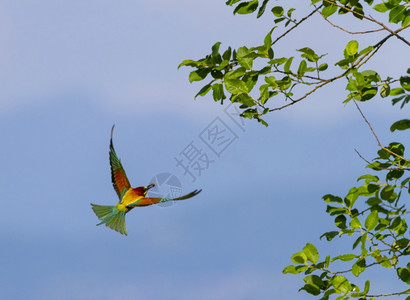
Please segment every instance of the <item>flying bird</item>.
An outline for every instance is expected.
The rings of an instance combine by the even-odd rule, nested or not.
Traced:
[[[147,191],[155,186],[153,183],[148,185],[135,188],[132,188],[120,160],[117,156],[112,142],[114,127],[114,125],[111,130],[110,148],[109,155],[111,170],[111,177],[114,189],[118,195],[119,201],[115,206],[110,206],[91,204],[93,210],[96,215],[101,221],[98,225],[104,224],[108,227],[122,234],[127,235],[127,231],[125,221],[125,215],[134,208],[137,207],[147,206],[158,203],[163,202],[188,199],[197,195],[202,190],[196,190],[186,195],[176,198],[158,198],[146,197]]]

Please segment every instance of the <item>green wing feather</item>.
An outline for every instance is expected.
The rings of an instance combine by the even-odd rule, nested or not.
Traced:
[[[110,148],[109,154],[111,170],[111,175],[113,186],[120,200],[121,200],[124,194],[131,186],[129,182],[123,167],[120,160],[117,155],[114,148],[112,140],[113,136],[114,124],[111,131]]]

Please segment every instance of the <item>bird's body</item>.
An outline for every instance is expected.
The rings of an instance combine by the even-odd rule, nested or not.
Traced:
[[[109,157],[110,157],[111,173],[112,182],[115,190],[119,198],[119,202],[114,206],[107,206],[91,204],[93,210],[97,216],[101,221],[98,225],[104,224],[114,230],[126,235],[127,233],[125,222],[125,215],[131,210],[136,207],[142,206],[146,206],[162,202],[178,200],[184,200],[192,197],[198,194],[202,190],[196,190],[188,194],[181,197],[171,199],[169,198],[159,198],[145,197],[149,189],[155,186],[154,184],[135,188],[132,188],[129,182],[121,163],[116,154],[112,141],[113,131],[114,127],[113,125],[111,132],[110,148]]]

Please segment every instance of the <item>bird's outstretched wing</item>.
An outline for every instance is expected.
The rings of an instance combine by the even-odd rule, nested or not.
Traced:
[[[183,196],[177,198],[171,199],[168,200],[183,200],[188,199],[195,196],[201,192],[203,190],[201,189],[199,190],[195,190],[192,192]]]
[[[126,190],[127,190],[131,187],[123,167],[115,151],[112,140],[113,136],[114,124],[111,131],[110,148],[109,154],[111,170],[111,175],[113,186],[120,200],[121,200]]]
[[[183,196],[176,198],[160,198],[146,197],[139,200],[126,206],[127,208],[131,208],[141,206],[146,206],[162,202],[172,201],[179,200],[183,200],[188,199],[195,196],[201,192],[203,190],[199,189],[201,190],[195,190],[192,192]]]

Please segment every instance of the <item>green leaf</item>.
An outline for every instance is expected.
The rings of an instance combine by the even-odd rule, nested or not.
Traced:
[[[365,221],[365,228],[369,231],[373,230],[376,226],[378,223],[379,219],[378,212],[377,210],[373,210],[368,216]]]
[[[265,37],[264,40],[264,45],[266,49],[270,49],[270,48],[272,45],[272,40],[271,36],[273,31],[276,27],[276,26],[272,28]]]
[[[290,57],[286,62],[284,66],[284,70],[286,73],[290,73],[290,67],[294,57]]]
[[[356,217],[355,217],[351,220],[350,225],[351,227],[355,229],[363,228],[362,227],[362,226],[359,219]]]
[[[347,254],[343,255],[340,255],[335,257],[331,260],[332,262],[336,260],[346,261],[350,261],[358,257],[356,256],[358,255],[352,254]]]
[[[403,21],[402,22],[402,27],[404,27],[410,24],[410,14],[408,10],[407,11]]]
[[[298,266],[290,265],[286,267],[285,267],[283,271],[282,270],[283,274],[291,273],[292,274],[297,274],[303,272],[308,269],[308,266],[302,265],[303,266]]]
[[[318,69],[320,70],[318,71],[324,71],[328,68],[328,64],[326,63],[322,63],[324,64],[319,65]]]
[[[352,249],[355,249],[360,242],[362,238],[362,236],[359,236],[355,241],[352,246]]]
[[[225,80],[228,79],[236,79],[246,74],[246,69],[244,67],[240,67],[236,69],[228,72],[228,73],[225,74]]]
[[[202,88],[201,89],[195,96],[196,99],[199,96],[204,96],[208,93],[211,88],[211,84],[208,84],[206,85]]]
[[[386,6],[386,4],[385,3],[381,3],[376,5],[372,8],[375,10],[379,12],[383,13],[389,10]]]
[[[367,183],[374,182],[378,182],[379,180],[380,179],[376,176],[368,174],[360,176],[357,180],[358,181],[365,179],[366,184]]]
[[[359,190],[355,187],[354,187],[350,189],[349,192],[344,199],[344,201],[348,208],[352,208],[357,199],[358,199],[359,195]]]
[[[389,97],[390,91],[390,85],[386,83],[385,82],[382,86],[381,90],[380,91],[380,96],[383,98],[387,97],[388,95]]]
[[[373,46],[369,46],[359,52],[358,55],[359,56],[364,55],[362,54],[366,54],[374,49],[374,48]]]
[[[321,293],[320,290],[320,289],[317,285],[309,283],[307,284],[305,284],[301,289],[300,287],[299,291],[304,290],[310,294],[317,296],[318,295]]]
[[[345,294],[346,293],[350,292],[352,289],[352,287],[349,281],[344,276],[340,275],[336,275],[331,279],[331,283],[337,292]]]
[[[396,24],[403,20],[405,15],[404,14],[405,10],[406,12],[406,7],[402,5],[398,5],[391,10],[389,14],[389,21]]]
[[[394,186],[390,185],[387,185],[381,190],[380,195],[381,199],[385,200],[391,203],[392,201],[393,203],[397,196],[397,195],[394,191]]]
[[[229,59],[228,61],[229,57],[228,59],[221,61],[222,62],[218,65],[220,66],[215,67],[214,70],[220,71],[224,69],[226,69],[226,68],[229,64]],[[220,57],[219,55],[218,58]]]
[[[410,77],[406,76],[402,76],[401,78],[400,76],[400,83],[403,88],[404,89],[408,91],[410,91]]]
[[[200,70],[192,71],[189,75],[189,82],[192,83],[194,81],[200,81],[204,79],[210,71],[209,69],[198,69]]]
[[[303,252],[299,252],[292,255],[291,260],[296,264],[305,264],[307,261],[307,257],[305,253]]]
[[[368,280],[366,280],[365,285],[363,292],[363,295],[369,294],[368,293],[370,289],[370,281]]]
[[[343,215],[338,215],[335,219],[335,224],[338,228],[342,229],[346,229],[346,217]]]
[[[389,144],[388,149],[397,154],[398,155],[403,156],[404,154],[404,146],[402,144],[393,142]]]
[[[331,232],[327,232],[320,236],[320,240],[322,237],[326,237],[327,241],[331,241],[333,238],[337,236],[339,232],[337,231],[329,231]]]
[[[242,0],[228,0],[226,3],[226,5],[231,6],[236,3]]]
[[[406,268],[398,268],[397,270],[397,274],[400,279],[404,282],[408,284],[410,284],[410,271]]]
[[[245,118],[251,119],[255,117],[258,113],[258,111],[256,109],[250,108],[242,112],[240,116],[241,116]]]
[[[216,101],[226,98],[225,97],[223,90],[223,85],[219,83],[216,83],[212,85],[213,95],[213,99]]]
[[[359,191],[360,195],[365,196],[370,196],[372,195],[379,190],[380,186],[376,184],[367,184],[367,183],[359,187]]]
[[[366,167],[366,168],[370,168],[376,171],[380,171],[384,169],[389,168],[391,165],[391,163],[381,163],[378,161],[376,161],[371,164],[367,166]]]
[[[352,269],[352,274],[357,277],[366,269],[366,263],[364,258],[358,260],[353,264]]]
[[[234,8],[233,14],[237,14],[235,13],[242,14],[249,14],[253,12],[257,9],[258,5],[258,1],[256,0],[253,1],[245,2],[240,3],[235,9]]]
[[[245,93],[241,93],[236,95],[232,98],[233,103],[234,102],[238,102],[245,106],[246,107],[251,107],[255,105],[256,103],[255,101],[249,94]]]
[[[298,70],[297,72],[299,76],[303,76],[306,71],[307,67],[307,64],[305,60],[302,60],[299,65]]]
[[[265,77],[265,82],[270,86],[274,88],[278,87],[277,86],[276,82],[276,78],[273,76],[269,76]]]
[[[238,49],[236,56],[239,64],[246,69],[249,70],[252,68],[254,58],[248,56],[251,52],[247,47],[243,46]]]
[[[358,51],[359,44],[358,43],[356,40],[353,40],[351,41],[347,44],[346,49],[345,48],[347,54],[350,56],[354,56]]]
[[[272,59],[272,60],[267,63],[271,64],[275,64],[280,65],[286,62],[287,62],[288,59],[283,57],[283,58]]]
[[[390,95],[393,96],[394,96],[398,95],[403,94],[405,93],[404,89],[400,88],[394,88],[396,89],[393,89],[390,91]]]
[[[309,61],[312,62],[314,62],[318,61],[319,57],[312,49],[308,47],[303,47],[305,48],[297,49],[297,51],[304,53],[301,56],[305,58]]]
[[[215,43],[212,47],[212,54],[210,54],[214,57],[218,57],[217,56],[219,53],[219,49],[221,42],[219,42]]]
[[[230,93],[236,95],[234,94],[244,93],[248,93],[248,90],[246,85],[245,82],[242,81],[238,79],[236,79],[232,78],[234,79],[225,79],[224,81],[226,90]]]
[[[379,156],[379,158],[384,159],[388,159],[390,157],[390,153],[384,149],[379,149],[381,150],[377,150],[379,151],[377,152]]]
[[[339,215],[344,214],[346,213],[346,209],[342,207],[335,207],[328,205],[326,209],[326,213],[327,211],[331,216],[335,215]]]
[[[330,194],[326,194],[328,195],[323,196],[323,200],[328,203],[333,203],[331,202],[339,203],[343,203],[343,201],[340,197],[334,196]]]
[[[336,12],[337,10],[337,6],[335,5],[331,5],[324,7],[322,11],[322,15],[326,18],[330,16]]]
[[[276,7],[273,7],[271,11],[272,11],[273,14],[277,17],[281,17],[283,15],[284,11],[283,7],[279,6],[274,6]]]
[[[379,199],[374,197],[371,198],[370,198],[365,202],[370,206],[372,206],[377,205],[383,202]]]
[[[297,72],[299,76],[303,76],[306,71],[307,67],[307,64],[305,60],[302,60],[300,63],[299,67]]]
[[[410,241],[406,238],[401,238],[401,239],[394,241],[392,246],[396,249],[402,249],[406,248],[409,244]],[[403,226],[403,220],[399,220],[401,221],[400,228]]]
[[[285,20],[285,18],[283,17],[279,18],[278,18],[274,20],[275,25],[276,24]]]
[[[231,47],[227,47],[229,48],[224,52],[222,56],[223,60],[228,62],[227,65],[229,64],[229,61],[231,57]]]
[[[223,74],[220,70],[214,69],[211,72],[211,76],[215,79],[222,79],[224,75]]]
[[[201,63],[193,60],[187,59],[189,60],[186,60],[182,61],[180,65],[179,64],[178,69],[182,66],[187,66],[196,67]]]
[[[303,247],[303,252],[306,256],[308,260],[314,264],[316,264],[319,258],[318,250],[316,248],[313,244],[309,243],[308,242],[304,248]]]
[[[285,91],[286,90],[291,86],[292,82],[292,81],[289,76],[285,76],[280,80],[276,80],[276,81],[277,89],[278,87],[281,91]]]
[[[264,0],[258,11],[257,16],[257,18],[261,17],[265,11],[266,6],[269,0]]]
[[[410,128],[410,120],[408,119],[405,119],[398,121],[392,124],[392,127],[391,125],[390,129],[393,133],[396,130],[405,130]]]

